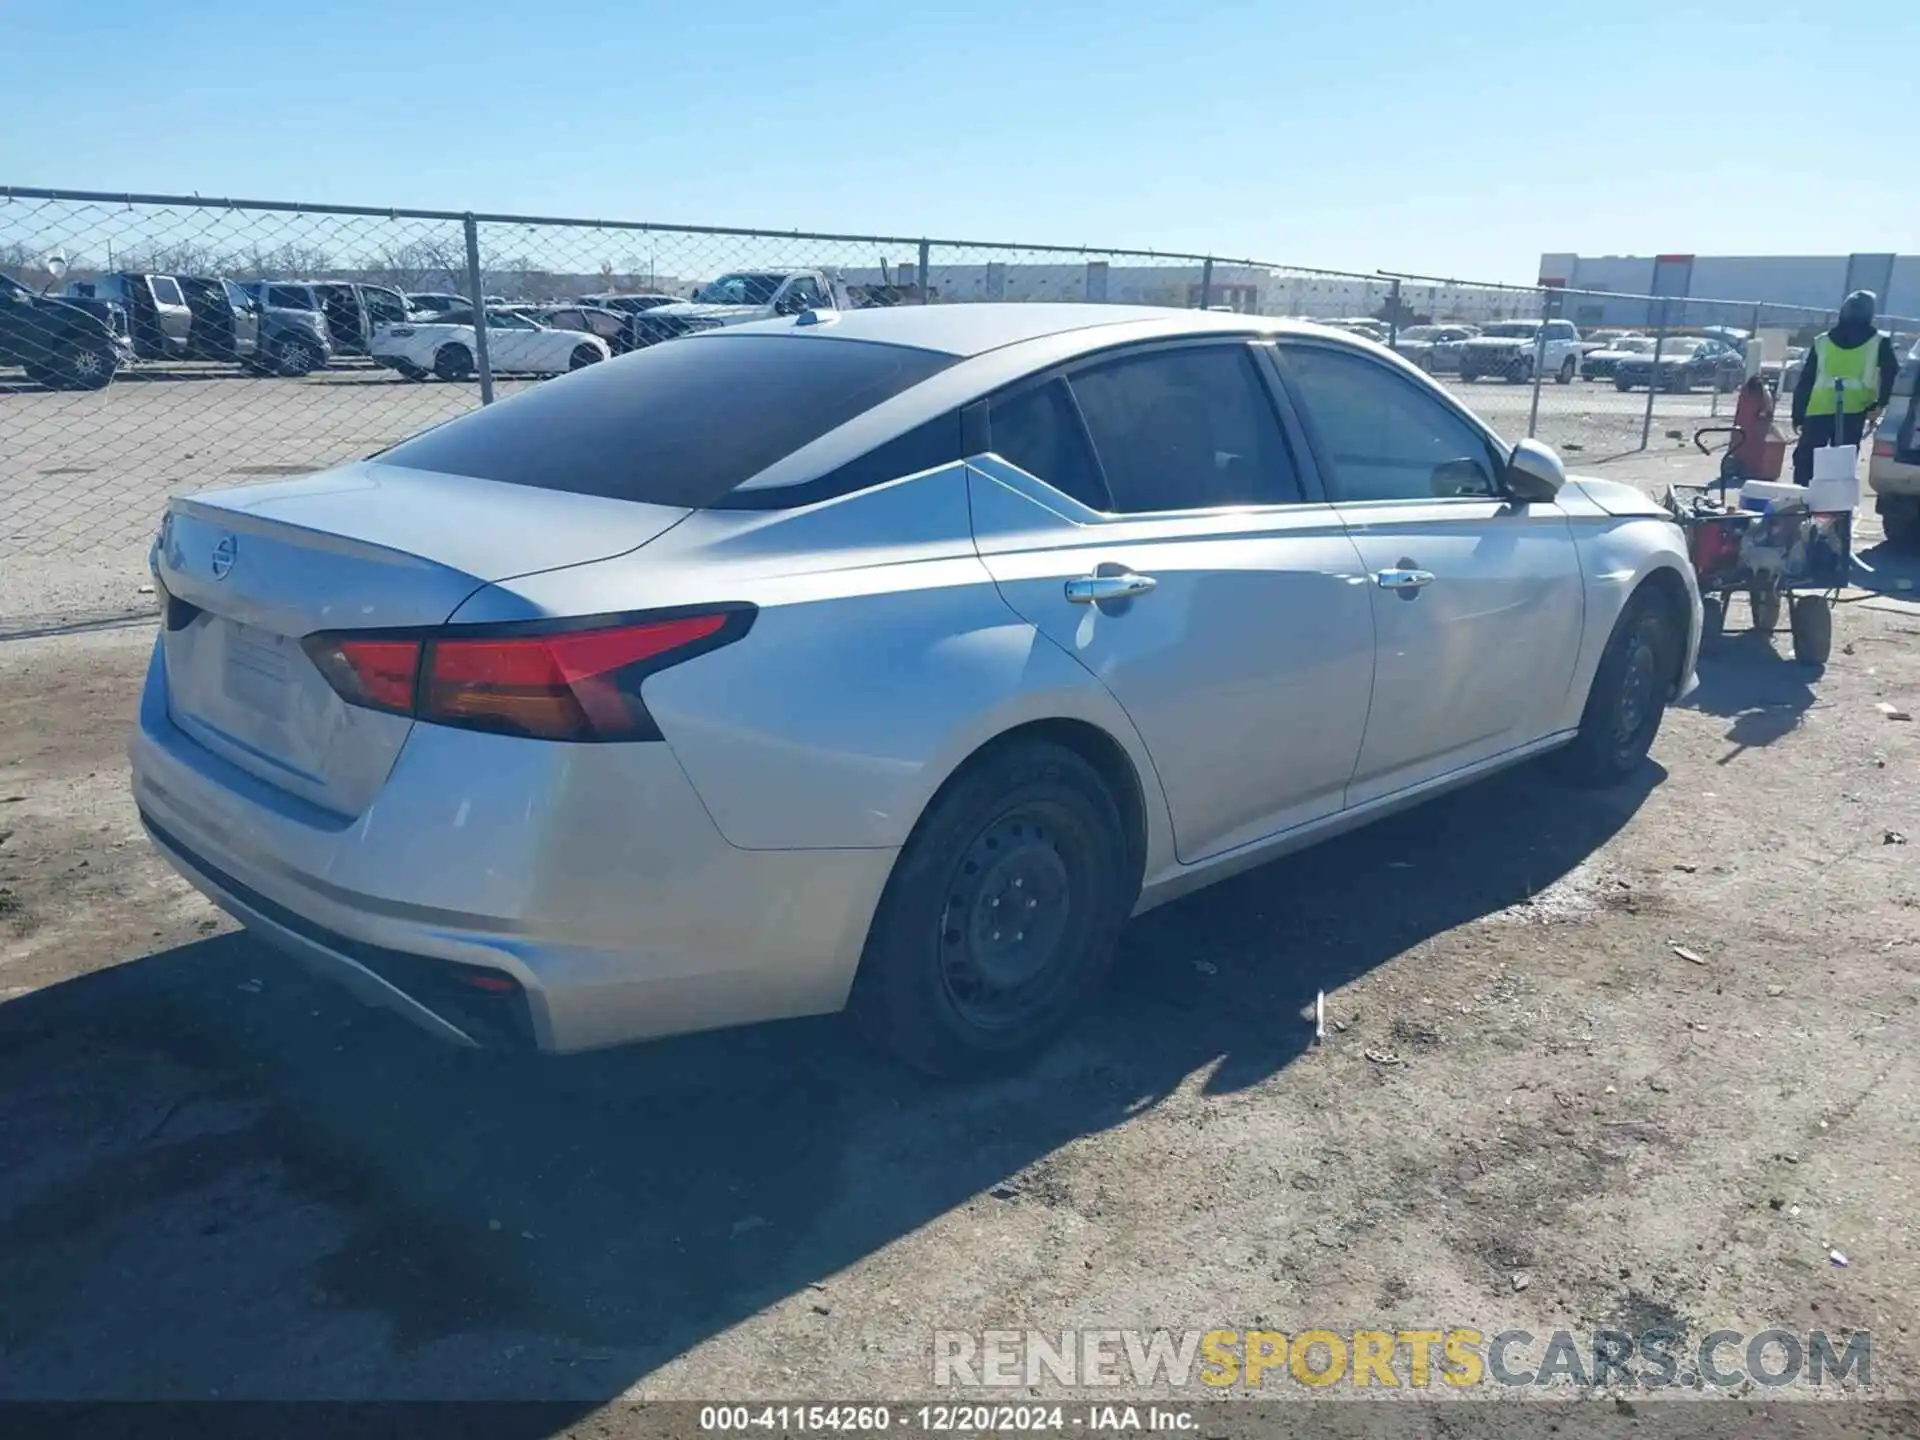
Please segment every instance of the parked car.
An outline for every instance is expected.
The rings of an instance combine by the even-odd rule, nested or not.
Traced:
[[[619,355],[636,348],[631,326],[631,314],[582,304],[563,306],[534,307],[529,318],[554,329],[573,330],[596,335],[606,342],[612,354]]]
[[[1868,484],[1889,543],[1909,549],[1920,548],[1920,399],[1920,344],[1915,345],[1897,374],[1892,398],[1876,424],[1868,465]]]
[[[776,269],[725,274],[697,289],[691,300],[650,307],[634,319],[636,342],[643,346],[697,331],[746,323],[765,318],[797,315],[806,310],[841,310],[835,282],[823,271]]]
[[[132,353],[124,313],[115,305],[106,319],[78,302],[42,295],[8,277],[0,275],[0,365],[23,366],[28,379],[50,389],[100,389],[107,386]],[[112,315],[120,317],[120,334],[113,329]]]
[[[332,334],[317,287],[305,282],[273,282],[251,282],[241,287],[260,305],[261,349],[265,367],[282,376],[297,377],[328,367],[334,355]]]
[[[1399,331],[1393,346],[1395,351],[1429,373],[1446,373],[1459,371],[1466,341],[1481,333],[1474,325],[1415,325]]]
[[[1653,336],[1628,335],[1616,337],[1607,348],[1587,352],[1583,356],[1580,367],[1582,376],[1591,380],[1612,379],[1618,366],[1622,361],[1643,355],[1651,355],[1657,342]]]
[[[1582,782],[1616,784],[1639,772],[1668,701],[1690,689],[1702,608],[1680,530],[1657,503],[1626,484],[1569,480],[1549,447],[1505,443],[1438,385],[1377,345],[1259,317],[1098,305],[964,305],[853,310],[824,325],[811,315],[697,335],[536,387],[321,476],[173,498],[151,555],[165,612],[131,744],[134,798],[153,842],[181,873],[262,937],[448,1040],[558,1051],[849,1006],[867,1035],[936,1073],[1000,1066],[1038,1050],[1086,1004],[1127,917],[1281,854],[1553,750]]]
[[[367,316],[358,288],[352,282],[260,281],[246,287],[266,308],[283,310],[316,318],[321,338],[326,342],[326,355],[314,368],[329,362],[335,353],[364,353],[368,342]]]
[[[371,353],[375,363],[416,381],[432,375],[448,381],[465,381],[476,372],[478,344],[470,309],[380,328],[373,339]],[[598,337],[577,331],[549,328],[518,314],[496,308],[487,312],[488,359],[492,372],[551,375],[584,368],[610,357],[610,346]]]
[[[1462,381],[1473,381],[1484,375],[1497,375],[1513,383],[1532,381],[1537,356],[1542,354],[1541,329],[1545,327],[1542,374],[1552,376],[1558,384],[1570,384],[1579,373],[1582,357],[1581,337],[1575,325],[1565,320],[1509,320],[1487,325],[1480,335],[1464,342],[1460,367]]]
[[[260,303],[238,283],[220,278],[185,275],[176,277],[192,313],[187,352],[191,358],[253,366],[260,355]]]
[[[410,292],[403,297],[410,315],[444,313],[456,310],[471,310],[473,302],[469,296],[441,292]]]
[[[175,276],[123,272],[114,272],[67,284],[66,293],[72,297],[113,302],[126,311],[135,356],[144,360],[167,360],[187,357],[193,316]]]
[[[1745,377],[1745,358],[1717,340],[1680,337],[1670,338],[1643,353],[1626,356],[1614,366],[1614,385],[1619,392],[1655,387],[1671,393],[1684,393],[1700,386],[1726,393],[1737,389]]]
[[[1782,394],[1791,394],[1797,384],[1801,368],[1809,352],[1807,348],[1795,346],[1788,348],[1782,361],[1762,361],[1761,375],[1769,390],[1777,397]]]
[[[684,297],[660,293],[640,293],[630,294],[609,293],[576,297],[572,303],[626,314],[641,313],[667,305],[681,303]]]

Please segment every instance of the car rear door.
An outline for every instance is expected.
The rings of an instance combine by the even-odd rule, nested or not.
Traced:
[[[1544,737],[1563,713],[1584,626],[1584,583],[1567,518],[1558,505],[1514,503],[1499,492],[1505,460],[1487,432],[1437,388],[1356,349],[1303,341],[1284,341],[1276,354],[1332,498],[1365,565],[1377,637],[1372,706],[1348,801],[1355,805],[1428,781]]]
[[[1188,864],[1339,811],[1358,753],[1372,682],[1373,624],[1359,556],[1336,513],[1296,463],[1277,386],[1258,347],[1236,341],[1151,347],[1031,380],[988,406],[986,450],[970,462],[971,511],[980,555],[1011,607],[1101,680],[1133,720],[1169,802],[1178,857]]]

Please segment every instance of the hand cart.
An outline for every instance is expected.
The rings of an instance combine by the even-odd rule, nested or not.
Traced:
[[[1853,509],[1814,509],[1815,490],[1777,481],[1784,444],[1770,433],[1756,435],[1738,425],[1698,430],[1693,440],[1703,455],[1712,454],[1703,437],[1724,432],[1731,437],[1717,479],[1706,486],[1670,486],[1665,504],[1684,530],[1705,608],[1703,644],[1718,638],[1724,627],[1729,603],[1735,592],[1747,596],[1754,633],[1771,635],[1778,626],[1783,603],[1788,610],[1795,659],[1806,665],[1824,666],[1831,652],[1833,606],[1849,579],[1852,563]],[[1771,478],[1744,473],[1749,469],[1772,469]]]

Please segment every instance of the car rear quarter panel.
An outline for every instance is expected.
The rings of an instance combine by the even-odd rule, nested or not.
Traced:
[[[455,618],[462,622],[747,602],[760,609],[745,639],[647,679],[643,698],[725,840],[746,849],[898,847],[943,783],[979,748],[1024,723],[1064,719],[1085,722],[1109,735],[1129,757],[1146,801],[1148,872],[1172,863],[1168,815],[1143,746],[1119,705],[1091,674],[1007,607],[973,547],[964,467],[956,465],[802,509],[774,512],[700,511],[659,539],[625,557],[502,583],[479,592]]]

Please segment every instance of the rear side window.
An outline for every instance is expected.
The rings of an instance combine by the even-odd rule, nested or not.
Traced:
[[[691,508],[711,507],[761,469],[953,364],[951,355],[904,347],[799,336],[719,334],[668,342],[573,374],[443,424],[376,456],[385,463],[565,492]],[[766,491],[766,503],[784,492]]]
[[[1173,348],[1113,362],[1073,376],[1070,381],[1103,471],[1114,511],[1131,513],[1299,502],[1304,496],[1271,399],[1244,344]]]
[[[294,286],[269,286],[267,303],[270,308],[282,308],[310,310],[315,308],[310,294],[304,287]]]
[[[1106,489],[1063,380],[1056,379],[1003,400],[996,400],[990,408],[990,449],[1001,458],[1095,510],[1109,509]]]
[[[1920,381],[1920,358],[1913,358],[1902,364],[1897,374],[1894,386],[1894,394],[1904,396],[1911,396],[1915,394],[1917,386],[1915,382]]]

